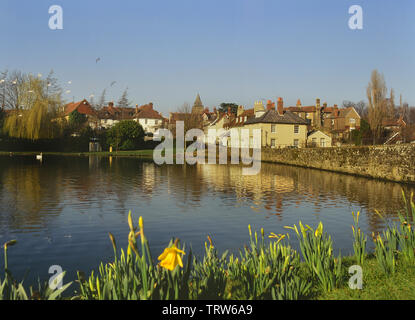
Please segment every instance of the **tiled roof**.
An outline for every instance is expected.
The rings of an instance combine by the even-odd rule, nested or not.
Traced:
[[[386,127],[396,126],[399,127],[404,126],[406,125],[405,121],[404,121],[402,116],[398,119],[386,119],[382,121],[382,125]]]
[[[254,116],[254,108],[246,110],[245,111],[238,116],[237,116],[229,122],[226,126],[228,128],[236,127],[240,127],[244,125],[248,119]],[[245,118],[246,116],[247,120],[245,122]]]
[[[283,109],[288,111],[295,112],[314,112],[316,111],[316,107],[314,106],[303,106],[301,107],[291,106]]]
[[[127,120],[134,119],[135,110],[134,108],[118,107],[114,107],[110,105],[111,106],[104,107],[100,110],[98,111],[98,115],[100,119],[104,119],[123,120]]]
[[[306,125],[308,124],[307,120],[304,119],[295,114],[290,111],[285,111],[281,116],[277,111],[273,110],[268,110],[262,116],[255,118],[257,117],[252,117],[248,119],[245,123],[246,124],[263,123],[269,123],[292,124],[302,124]]]
[[[186,113],[175,112],[171,112],[170,115],[170,119],[168,120],[172,123],[176,122],[177,121],[184,121],[186,118]]]
[[[79,113],[89,115],[96,115],[96,113],[94,109],[91,106],[85,98],[84,100],[77,102],[67,104],[64,108],[64,113],[66,117],[68,115],[75,110],[77,110]]]
[[[163,117],[156,111],[153,109],[145,108],[140,110],[138,110],[138,114],[137,112],[134,117],[140,119],[145,119],[143,118],[150,119],[163,119]]]

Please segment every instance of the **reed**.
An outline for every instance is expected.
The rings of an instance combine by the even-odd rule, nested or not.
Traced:
[[[323,232],[323,225],[321,221],[315,230],[308,225],[304,226],[300,220],[298,229],[296,225],[292,227],[289,226],[285,228],[294,230],[298,240],[303,258],[310,271],[317,279],[322,289],[326,291],[330,291],[338,285],[342,277],[342,261],[340,253],[338,259],[334,258],[331,238],[327,233]]]
[[[352,227],[354,242],[353,241],[353,246],[355,257],[357,263],[362,266],[364,262],[365,256],[366,258],[366,248],[367,238],[361,230],[358,225],[359,224],[359,220],[360,212],[359,212],[355,215],[354,211],[352,214],[353,216],[354,224]]]

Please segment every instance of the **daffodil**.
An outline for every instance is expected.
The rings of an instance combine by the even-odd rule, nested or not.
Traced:
[[[286,237],[285,233],[284,235],[282,234],[278,234],[278,235],[272,232],[271,232],[269,236],[269,238],[276,238],[277,240],[276,244],[277,242],[277,244]]]
[[[214,248],[211,237],[208,235],[207,237],[209,241],[210,245],[210,248]]]
[[[158,257],[158,260],[161,260],[160,265],[164,268],[169,269],[167,270],[173,271],[178,264],[181,267],[183,267],[183,263],[180,254],[185,254],[185,252],[177,248],[175,244],[173,244],[172,247],[166,248],[165,249],[163,253]]]
[[[321,236],[323,232],[323,225],[321,221],[315,231],[315,237]]]
[[[113,247],[116,252],[116,242],[114,237],[109,231],[109,236],[113,246]]]
[[[17,242],[17,240],[9,240],[11,241],[6,241],[8,242],[4,243],[4,248],[6,251],[8,247],[11,246],[15,245]]]

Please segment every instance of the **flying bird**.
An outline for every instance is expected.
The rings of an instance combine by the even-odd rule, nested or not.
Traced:
[[[116,82],[117,81],[113,81],[113,83],[112,81],[110,86],[113,86]]]
[[[96,63],[102,59],[99,57],[97,58],[96,59]]]

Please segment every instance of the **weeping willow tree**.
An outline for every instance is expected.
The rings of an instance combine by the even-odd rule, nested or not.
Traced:
[[[58,109],[61,104],[61,90],[50,90],[52,84],[49,78],[43,80],[29,75],[26,79],[19,84],[19,93],[18,108],[10,111],[4,122],[3,131],[11,137],[35,140],[42,139],[50,139],[58,137],[62,132],[62,127],[57,119]]]

